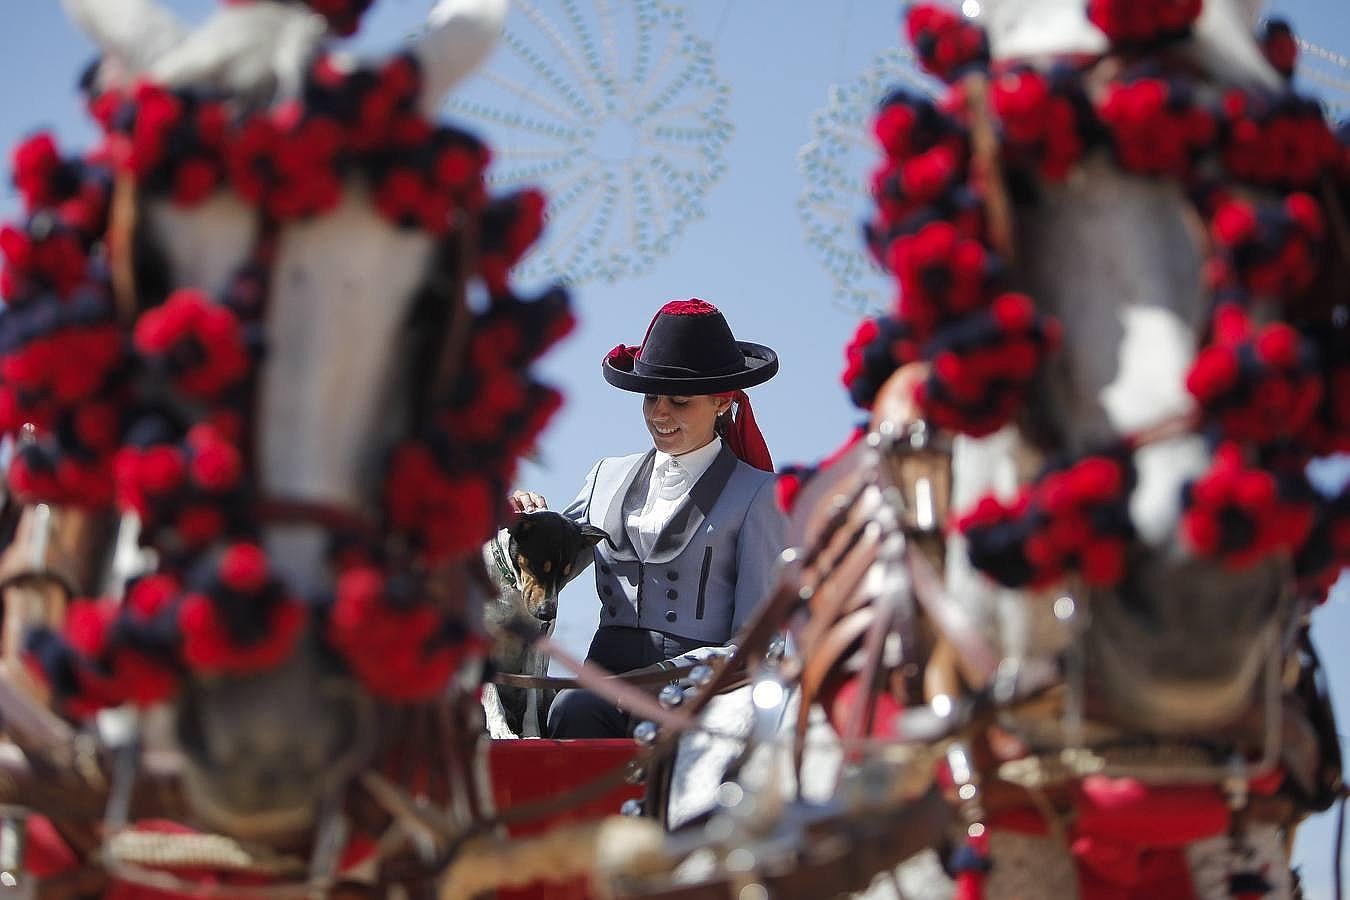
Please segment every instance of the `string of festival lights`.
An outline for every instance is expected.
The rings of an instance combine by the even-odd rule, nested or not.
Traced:
[[[448,101],[448,112],[483,129],[497,149],[489,180],[495,187],[538,185],[550,196],[545,237],[517,269],[519,277],[576,284],[592,281],[610,282],[642,274],[669,251],[688,226],[704,216],[706,196],[725,172],[725,151],[734,130],[728,115],[730,88],[717,74],[712,43],[691,32],[682,6],[658,0],[562,0],[547,12],[537,0],[516,0],[507,21],[498,52],[484,71]]]

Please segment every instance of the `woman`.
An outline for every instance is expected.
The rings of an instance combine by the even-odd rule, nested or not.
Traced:
[[[725,646],[769,592],[783,542],[784,519],[776,506],[770,457],[743,390],[766,381],[778,372],[777,354],[762,345],[736,341],[721,312],[708,303],[695,299],[668,303],[655,316],[640,347],[618,346],[601,362],[605,380],[620,389],[643,394],[643,415],[654,446],[641,454],[601,459],[591,470],[580,493],[563,514],[603,528],[613,542],[596,545],[593,554],[601,620],[587,658],[613,672],[629,671],[709,647]],[[630,733],[629,715],[586,691],[563,691],[549,712],[549,733],[553,738],[620,737]],[[519,491],[510,500],[519,513],[544,508],[543,497]]]

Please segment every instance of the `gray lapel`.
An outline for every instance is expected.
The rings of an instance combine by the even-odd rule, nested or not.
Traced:
[[[613,559],[630,561],[637,560],[636,550],[628,534],[623,509],[624,499],[629,491],[636,484],[646,485],[649,481],[655,455],[655,449],[651,449],[635,461],[627,471],[616,473],[617,477],[605,486],[605,491],[597,490],[589,520],[595,523],[595,513],[599,512],[603,516],[600,525],[615,543],[616,547],[608,549],[609,554]]]
[[[683,552],[710,512],[736,468],[738,461],[725,442],[716,458],[691,489],[685,499],[675,511],[667,525],[658,536],[647,562],[657,564],[669,562]]]

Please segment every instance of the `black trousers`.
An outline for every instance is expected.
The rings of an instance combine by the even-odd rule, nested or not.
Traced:
[[[705,645],[704,642],[643,629],[610,626],[600,628],[594,637],[586,659],[617,674],[664,661]],[[589,738],[620,738],[629,736],[636,723],[629,714],[601,697],[581,688],[561,691],[555,698],[548,713],[548,737],[556,739]]]

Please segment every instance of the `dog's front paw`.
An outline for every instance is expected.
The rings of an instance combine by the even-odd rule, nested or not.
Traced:
[[[489,737],[493,739],[516,739],[520,737],[513,731],[508,723],[494,684],[488,683],[483,688],[481,700],[484,712],[486,725]]]

